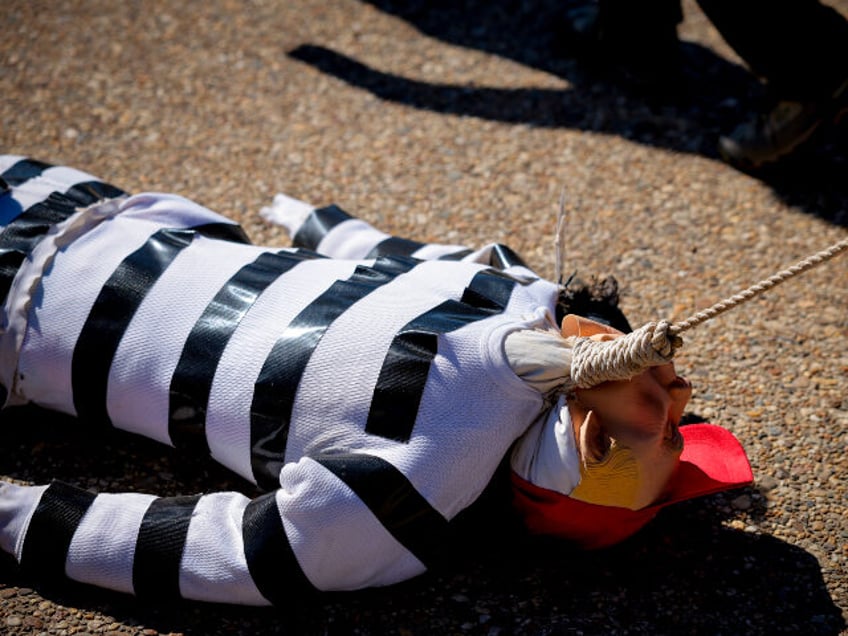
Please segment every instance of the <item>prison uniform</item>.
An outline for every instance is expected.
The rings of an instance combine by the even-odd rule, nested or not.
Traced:
[[[314,209],[304,205],[293,248],[271,250],[251,245],[236,224],[184,198],[152,193],[131,196],[84,173],[10,156],[0,158],[0,221],[0,291],[4,291],[0,375],[8,404],[30,402],[78,416],[87,425],[121,428],[169,444],[187,453],[206,453],[267,493],[252,500],[234,491],[172,498],[133,493],[95,495],[62,483],[33,487],[3,485],[0,491],[0,545],[35,576],[68,578],[153,599],[180,598],[248,604],[284,603],[297,589],[340,590],[390,584],[420,574],[439,557],[451,520],[478,497],[514,441],[550,408],[546,398],[516,377],[504,356],[504,338],[517,330],[551,326],[558,288],[534,275],[511,251],[498,245],[478,252],[393,240],[334,207]]]

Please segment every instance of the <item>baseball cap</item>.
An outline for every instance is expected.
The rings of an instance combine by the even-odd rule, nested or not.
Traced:
[[[588,549],[608,547],[629,537],[651,521],[661,509],[679,502],[752,484],[753,476],[749,461],[742,446],[732,433],[715,424],[699,423],[682,426],[680,431],[684,439],[684,446],[679,465],[671,479],[664,497],[654,504],[638,510],[587,503],[571,498],[564,494],[537,486],[512,473],[513,503],[530,532],[562,537]]]

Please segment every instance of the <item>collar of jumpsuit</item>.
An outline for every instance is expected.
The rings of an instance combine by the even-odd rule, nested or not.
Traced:
[[[606,547],[622,541],[642,528],[663,508],[678,502],[750,484],[753,479],[751,468],[743,447],[733,435],[722,427],[707,423],[691,424],[680,427],[684,450],[659,500],[638,509],[592,503],[569,496],[579,484],[581,476],[580,459],[565,398],[561,398],[553,412],[534,426],[516,446],[511,457],[514,506],[531,532],[562,537],[590,549]],[[611,332],[605,326],[579,319],[569,325],[570,335],[588,336]],[[539,372],[531,373],[532,367],[525,353],[516,372],[534,381],[538,380]],[[507,354],[515,369],[515,350],[527,344],[527,340],[517,339],[511,343],[507,341]],[[550,354],[545,354],[545,362],[550,362]]]

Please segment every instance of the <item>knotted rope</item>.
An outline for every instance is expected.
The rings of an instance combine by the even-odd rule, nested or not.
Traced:
[[[620,338],[600,342],[582,338],[578,339],[572,351],[571,380],[578,388],[589,388],[606,381],[628,379],[648,368],[669,362],[683,343],[679,334],[746,302],[783,282],[831,259],[848,248],[848,236],[846,238],[815,254],[734,295],[724,299],[676,324],[672,324],[667,321],[651,322]]]

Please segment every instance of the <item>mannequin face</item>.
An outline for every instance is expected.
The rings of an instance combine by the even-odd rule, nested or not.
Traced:
[[[660,498],[678,465],[684,442],[677,425],[691,396],[691,384],[676,373],[671,363],[651,368],[628,380],[608,382],[589,389],[578,389],[569,405],[581,460],[581,481],[569,496],[589,503],[638,509],[648,506]],[[587,335],[596,340],[606,340],[622,335],[598,324],[603,329],[590,334],[584,332],[597,328],[584,324],[578,327],[582,332],[565,335]],[[566,333],[566,321],[562,327]]]

